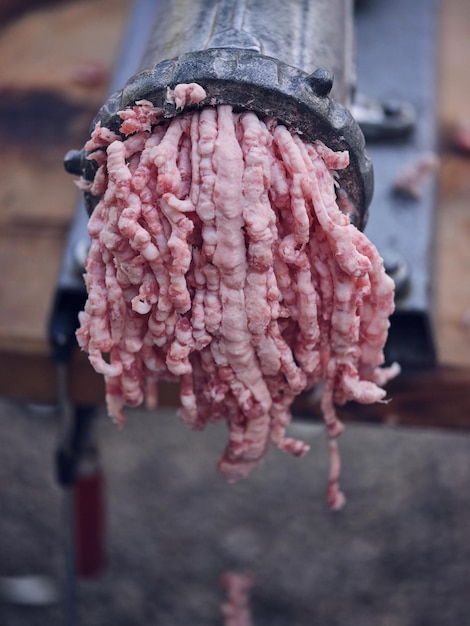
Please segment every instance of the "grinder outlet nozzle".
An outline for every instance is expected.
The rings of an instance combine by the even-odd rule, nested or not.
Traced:
[[[313,0],[308,3],[297,0],[287,4],[284,0],[258,0],[254,3],[243,0],[162,0],[158,5],[148,44],[141,63],[141,70],[130,78],[122,89],[110,96],[93,122],[118,133],[122,122],[119,113],[141,100],[149,100],[161,113],[161,120],[174,117],[182,112],[167,92],[180,84],[197,83],[206,91],[206,98],[193,107],[229,105],[237,112],[253,111],[261,118],[272,117],[297,132],[307,142],[321,141],[333,151],[349,151],[350,165],[338,174],[338,183],[352,210],[351,219],[358,228],[364,228],[373,191],[372,165],[366,153],[363,133],[348,108],[352,100],[355,82],[353,22],[353,0]],[[66,170],[92,182],[97,167],[84,150],[68,152],[65,159]],[[90,214],[98,199],[86,193],[87,210]]]
[[[118,113],[142,100],[148,100],[162,112],[162,119],[169,119],[181,113],[172,98],[168,98],[168,90],[185,83],[198,83],[206,91],[206,98],[194,107],[229,105],[236,111],[254,111],[260,118],[271,117],[293,129],[308,142],[320,140],[334,151],[348,150],[351,164],[339,173],[338,181],[355,210],[351,218],[357,227],[362,229],[365,225],[368,207],[373,193],[373,178],[372,165],[366,153],[364,137],[358,125],[347,108],[330,97],[334,77],[328,70],[318,69],[309,75],[302,71],[272,58],[261,55],[255,51],[223,48],[188,53],[179,58],[162,62],[131,77],[122,90],[113,94],[99,111],[92,124],[93,128],[98,124],[118,133],[122,120]],[[77,174],[80,167],[80,174],[87,180],[93,180],[96,165],[87,158],[87,152],[70,151],[66,156],[66,169]],[[88,197],[89,210],[94,208],[95,201]]]

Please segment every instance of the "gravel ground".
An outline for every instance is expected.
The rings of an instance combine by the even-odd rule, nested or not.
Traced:
[[[78,583],[78,625],[222,626],[221,605],[225,597],[218,580],[225,570],[255,573],[251,599],[254,626],[451,626],[467,623],[470,606],[468,583],[470,572],[470,435],[349,425],[342,437],[343,485],[349,503],[339,514],[327,512],[324,501],[327,467],[326,446],[321,426],[297,423],[293,429],[311,442],[311,453],[299,461],[274,450],[247,482],[228,486],[213,468],[226,436],[223,427],[211,427],[204,433],[190,433],[169,409],[153,414],[137,410],[130,413],[127,426],[120,433],[101,412],[97,421],[102,461],[107,483],[107,567],[102,577]],[[33,407],[0,400],[0,580],[34,574],[47,576],[60,591],[63,576],[62,517],[63,492],[54,482],[53,460],[57,431],[57,414],[52,407]],[[20,606],[4,601],[0,601],[1,626],[65,625],[63,601],[46,606]]]

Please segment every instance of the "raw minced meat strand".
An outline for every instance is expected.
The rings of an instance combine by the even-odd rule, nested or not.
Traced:
[[[94,182],[81,180],[78,185],[101,196],[89,222],[91,245],[86,264],[87,301],[76,337],[97,371],[105,375],[108,411],[119,426],[125,422],[124,407],[157,403],[157,380],[180,381],[181,417],[191,428],[202,429],[207,423],[225,419],[229,432],[227,444],[218,466],[230,482],[246,477],[261,461],[270,443],[299,457],[308,452],[308,445],[285,434],[291,419],[290,405],[299,393],[322,385],[321,405],[327,429],[331,464],[327,498],[330,508],[339,509],[345,500],[339,488],[340,462],[336,439],[343,429],[334,407],[349,400],[372,402],[384,400],[383,384],[398,372],[398,367],[382,368],[384,346],[393,305],[393,282],[385,273],[382,260],[371,242],[350,223],[350,217],[338,207],[352,205],[338,185],[337,171],[348,166],[348,152],[334,152],[319,141],[307,145],[298,135],[273,119],[261,120],[253,112],[234,113],[228,104],[184,112],[170,120],[163,119],[161,111],[145,100],[122,112],[120,135],[98,125],[86,146],[98,167]],[[180,109],[203,98],[201,89],[192,84],[169,90],[168,95]]]
[[[222,611],[224,619],[224,626],[253,626],[249,597],[254,581],[254,575],[249,573],[245,573],[225,572],[221,578],[221,585],[226,591],[227,599],[222,605]]]

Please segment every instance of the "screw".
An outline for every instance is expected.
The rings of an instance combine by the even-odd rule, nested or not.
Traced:
[[[327,70],[322,68],[318,68],[306,78],[307,82],[316,94],[320,97],[324,97],[328,96],[331,91],[333,85],[334,77],[332,73]]]
[[[384,263],[384,268],[386,272],[392,279],[395,285],[395,298],[397,299],[403,297],[408,291],[410,284],[410,273],[408,264],[396,251],[389,251],[383,255]]]
[[[66,154],[64,158],[64,166],[67,172],[74,175],[82,175],[82,154],[81,150],[69,150]]]

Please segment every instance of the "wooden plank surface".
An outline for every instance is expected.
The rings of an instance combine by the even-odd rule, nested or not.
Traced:
[[[67,149],[80,147],[85,139],[90,121],[106,97],[108,79],[114,64],[130,7],[130,0],[77,0],[66,2],[28,2],[28,10],[20,11],[20,2],[5,4],[0,14],[0,152],[3,167],[0,182],[0,262],[3,269],[0,280],[0,394],[40,401],[54,402],[57,396],[55,370],[50,358],[46,331],[48,317],[67,233],[77,201],[77,194],[70,176],[64,173],[62,159]],[[465,0],[443,0],[441,14],[439,82],[439,118],[442,135],[441,169],[436,238],[436,324],[440,366],[434,370],[401,377],[390,386],[391,403],[372,407],[347,407],[342,413],[345,419],[417,425],[435,424],[458,428],[470,428],[470,410],[467,390],[470,384],[470,291],[467,278],[470,268],[470,156],[456,152],[451,141],[456,121],[469,114],[470,78],[466,68],[469,52],[470,4]],[[69,377],[72,399],[83,402],[103,401],[102,379],[92,372],[84,355],[76,354],[73,359]],[[306,396],[297,404],[299,412],[317,415],[318,411]],[[163,403],[175,403],[175,390],[163,386]]]
[[[429,427],[437,427],[452,430],[468,430],[470,426],[470,373],[468,368],[445,366],[441,365],[432,369],[413,372],[406,372],[387,385],[388,399],[384,402],[371,405],[362,405],[352,402],[338,409],[338,414],[342,421],[381,424],[388,426]],[[322,419],[318,399],[313,395],[304,394],[296,399],[293,409],[295,416]]]
[[[0,35],[0,147],[2,167],[0,183],[0,263],[3,268],[0,285],[0,350],[28,354],[48,354],[46,330],[49,311],[68,229],[74,212],[78,196],[71,177],[66,174],[62,165],[63,157],[68,149],[82,146],[91,120],[105,99],[108,78],[114,64],[129,5],[127,0],[82,1],[78,2],[54,3],[39,3],[20,17],[4,22]],[[102,81],[87,85],[83,78],[84,70],[101,71]]]
[[[470,366],[470,247],[470,153],[465,154],[455,149],[453,139],[456,127],[463,120],[470,122],[470,74],[468,70],[468,60],[470,56],[470,3],[466,0],[445,0],[442,4],[441,19],[439,77],[439,116],[441,140],[441,169],[437,219],[436,256],[436,293],[437,335],[440,361],[466,368]]]

